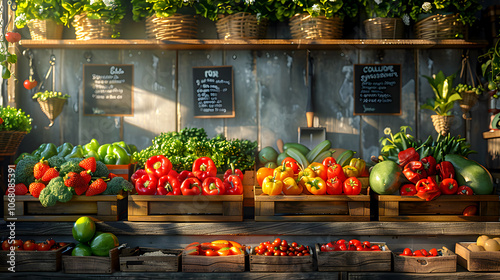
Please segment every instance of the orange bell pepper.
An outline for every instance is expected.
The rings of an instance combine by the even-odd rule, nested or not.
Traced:
[[[307,190],[311,193],[315,195],[322,195],[326,194],[326,184],[324,180],[319,177],[314,177],[316,178],[312,178],[307,182],[305,183]]]
[[[307,167],[310,168],[314,171],[316,175],[324,180],[328,179],[327,178],[327,170],[326,166],[321,163],[313,162]]]
[[[290,177],[288,177],[283,180],[283,188],[282,190],[285,195],[298,195],[302,193],[303,189],[303,187],[297,184],[297,183],[294,178]]]
[[[283,185],[282,181],[276,180],[277,179],[273,176],[269,176],[264,179],[262,187],[262,192],[269,195],[277,195],[281,194],[283,186]]]
[[[276,179],[277,180],[282,181],[286,178],[295,176],[292,168],[288,166],[286,166],[286,163],[283,163],[283,164],[274,169],[273,175]]]
[[[316,177],[316,173],[310,168],[308,167],[299,172],[297,179],[298,181],[298,185],[300,185],[304,188],[306,187],[305,184],[306,182],[311,180],[311,179]]]
[[[262,187],[263,181],[266,177],[271,176],[273,175],[274,169],[265,167],[260,167],[262,168],[259,168],[256,174],[256,178],[259,185],[260,186]]]
[[[359,175],[363,174],[366,168],[366,163],[363,159],[359,158],[352,158],[349,164],[349,166],[351,166],[355,167],[358,171],[358,175]]]

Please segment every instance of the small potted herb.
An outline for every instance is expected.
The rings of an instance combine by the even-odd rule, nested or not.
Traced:
[[[27,116],[23,110],[8,106],[4,107],[0,106],[0,156],[11,156],[15,154],[19,145],[26,134],[30,132],[32,128],[31,123],[32,120],[28,114]]]
[[[375,39],[396,39],[404,37],[404,25],[409,26],[410,22],[410,14],[412,7],[412,1],[388,0],[390,1],[374,0],[360,0],[360,3],[364,6],[367,18],[364,22],[365,29],[368,38]]]
[[[63,6],[62,0],[16,0],[17,8],[15,22],[17,28],[22,28],[28,25],[31,36],[31,39],[35,40],[56,39],[62,39],[63,26],[68,26],[70,21],[70,14]]]

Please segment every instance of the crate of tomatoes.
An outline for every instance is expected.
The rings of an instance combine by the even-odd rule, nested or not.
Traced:
[[[192,243],[186,246],[182,253],[182,272],[245,272],[245,259],[247,254],[246,247],[237,242],[228,240],[213,240],[215,241],[202,243],[196,242]]]
[[[361,177],[362,171],[364,174],[365,163],[362,159],[352,158],[339,163],[332,157],[325,158],[321,163],[313,162],[305,166],[290,156],[282,160],[281,165],[274,169],[263,167],[259,168],[256,175],[258,186],[255,186],[255,221],[286,221],[309,222],[346,221],[370,221],[370,198],[368,184],[368,177]]]
[[[433,273],[452,272],[456,272],[457,260],[457,255],[445,247],[441,249],[432,248],[428,249],[417,249],[405,248],[403,252],[393,252],[394,272],[417,273]]]
[[[263,242],[253,248],[250,257],[250,271],[259,272],[301,272],[316,271],[316,265],[313,259],[313,252],[310,247],[296,242],[288,242],[284,239],[276,238],[273,242],[269,241]]]

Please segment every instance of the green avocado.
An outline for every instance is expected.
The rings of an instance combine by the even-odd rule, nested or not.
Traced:
[[[265,147],[259,151],[258,156],[259,162],[264,165],[269,162],[276,162],[278,156],[278,152],[272,147],[270,146]]]
[[[75,240],[85,243],[85,242],[89,242],[94,237],[96,230],[95,222],[89,217],[88,216],[84,216],[79,218],[75,222],[72,229],[72,233]]]
[[[402,176],[401,169],[398,164],[393,161],[389,160],[385,160],[376,164],[372,169],[369,176],[369,185],[372,191],[379,194],[386,195],[394,194],[398,191],[401,184]]]
[[[447,161],[451,162],[455,170],[455,175],[457,182],[460,186],[469,186],[473,190],[475,195],[487,195],[493,193],[493,182],[492,177],[488,170],[477,162],[456,154],[448,154],[443,158]]]
[[[90,246],[93,254],[97,256],[108,256],[110,250],[118,246],[119,244],[117,237],[115,235],[111,233],[106,232],[98,235],[91,241]]]
[[[90,247],[87,245],[83,243],[78,243],[72,251],[71,254],[73,256],[90,256],[92,255],[92,251]]]

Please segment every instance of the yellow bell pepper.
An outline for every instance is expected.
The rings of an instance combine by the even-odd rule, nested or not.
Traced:
[[[297,179],[298,181],[298,185],[302,186],[303,188],[307,187],[305,185],[305,183],[316,177],[316,173],[310,168],[308,167],[299,172]]]
[[[278,195],[282,193],[283,183],[282,181],[278,180],[273,176],[269,176],[264,179],[262,187],[262,192],[271,196],[274,195]]]
[[[283,181],[284,179],[289,177],[293,177],[294,175],[293,169],[290,167],[285,165],[285,163],[283,163],[283,164],[274,169],[274,170],[273,174],[276,179],[276,180]]]
[[[290,177],[288,177],[283,180],[283,190],[282,190],[285,195],[298,195],[302,193],[303,189],[303,187],[297,184],[297,183],[294,178]]]
[[[347,165],[343,167],[343,171],[344,173],[347,178],[352,177],[358,177],[359,173],[360,174],[357,168],[353,166]]]
[[[354,158],[350,161],[349,165],[354,167],[358,170],[359,174],[360,175],[364,173],[366,167],[366,163],[363,159],[359,158]]]

